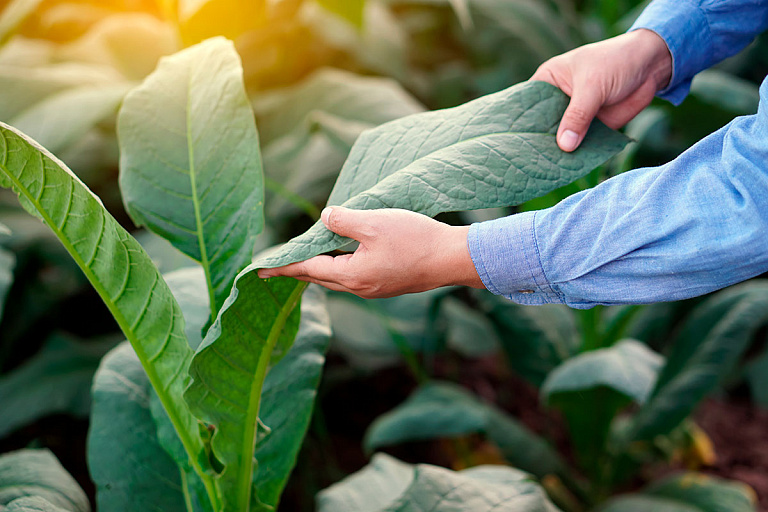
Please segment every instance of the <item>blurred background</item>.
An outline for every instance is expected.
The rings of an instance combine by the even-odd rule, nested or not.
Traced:
[[[570,476],[539,477],[564,511],[573,500],[591,504],[617,491],[637,489],[673,469],[691,469],[744,482],[756,490],[761,510],[768,510],[768,354],[765,349],[768,309],[755,306],[768,298],[768,289],[759,278],[743,287],[680,303],[573,311],[563,307],[522,308],[486,293],[453,288],[394,299],[368,301],[332,293],[329,304],[334,332],[313,421],[280,510],[312,511],[315,493],[365,465],[372,449],[384,450],[410,462],[427,462],[457,469],[483,463],[527,464],[515,458],[515,441],[489,424],[455,422],[451,433],[434,425],[410,436],[400,427],[400,435],[389,438],[373,427],[429,381],[458,384],[466,403],[456,400],[456,418],[466,418],[480,403],[504,417],[504,433],[518,428],[548,442],[575,468]],[[625,0],[0,0],[0,120],[28,133],[65,162],[104,202],[109,211],[136,235],[164,273],[195,264],[153,234],[136,230],[124,210],[117,183],[119,158],[114,122],[123,96],[154,69],[160,57],[220,34],[235,41],[257,120],[267,181],[267,230],[257,242],[262,249],[301,233],[317,218],[355,138],[364,130],[414,112],[450,107],[526,80],[544,60],[583,44],[623,33],[648,1]],[[123,339],[108,312],[53,234],[19,207],[13,194],[0,194],[0,437],[0,453],[26,447],[49,447],[93,499],[93,488],[85,462],[91,378],[102,356]],[[574,443],[574,426],[566,408],[547,407],[539,391],[553,369],[585,351],[608,348],[629,337],[663,356],[687,354],[679,371],[714,363],[712,375],[680,401],[686,419],[633,454],[636,469],[619,478],[597,481]],[[547,206],[618,173],[671,160],[701,138],[735,118],[757,112],[758,85],[768,71],[768,42],[764,34],[742,53],[697,76],[688,99],[678,108],[657,99],[623,130],[636,142],[583,180],[517,208],[441,215],[444,222],[464,224]],[[733,311],[747,304],[753,309],[735,328]],[[620,431],[622,415],[640,404],[630,404],[617,413],[612,430]],[[604,462],[622,458],[607,447]]]

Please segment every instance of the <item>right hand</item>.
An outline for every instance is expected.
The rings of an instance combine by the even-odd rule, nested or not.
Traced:
[[[541,65],[530,80],[544,81],[556,86],[572,98],[564,114],[557,133],[557,142],[561,149],[568,152],[575,150],[583,140],[588,128],[595,116],[615,130],[626,124],[650,103],[656,92],[667,86],[672,74],[672,58],[664,40],[654,32],[646,29],[639,29],[601,42],[586,45],[550,59]]]

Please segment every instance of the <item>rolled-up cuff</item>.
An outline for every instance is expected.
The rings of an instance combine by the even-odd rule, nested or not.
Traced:
[[[479,276],[488,290],[497,295],[501,295],[521,304],[537,305],[551,303],[564,303],[563,297],[548,281],[544,272],[537,246],[534,223],[536,212],[526,212],[520,214],[471,225],[468,237],[468,245],[471,257]]]
[[[692,79],[697,73],[709,67],[714,52],[712,35],[705,13],[695,4],[689,0],[654,0],[641,14],[629,30],[631,31],[643,28],[653,31],[665,41],[672,57],[673,71],[669,85],[656,95],[678,106],[689,93]]]

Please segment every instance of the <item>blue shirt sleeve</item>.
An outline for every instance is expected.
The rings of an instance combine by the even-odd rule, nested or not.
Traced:
[[[673,161],[660,167],[636,169],[607,180],[596,187],[572,196],[549,209],[525,213],[471,225],[468,238],[469,250],[478,273],[488,290],[524,304],[564,303],[576,308],[587,308],[597,304],[647,303],[682,299],[703,294],[755,276],[768,270],[768,82],[767,78],[760,87],[760,103],[757,115],[741,117],[702,140]]]
[[[657,33],[665,40],[672,56],[673,72],[669,85],[657,95],[678,105],[688,93],[693,75],[737,53],[751,42],[755,36],[768,28],[768,1],[762,0],[653,0],[629,30],[647,28]]]

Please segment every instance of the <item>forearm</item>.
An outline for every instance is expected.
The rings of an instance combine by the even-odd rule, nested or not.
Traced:
[[[643,12],[629,32],[642,28],[652,30],[664,39],[672,56],[673,64],[673,74],[668,87],[659,92],[660,96],[678,105],[687,94],[693,75],[737,53],[751,42],[756,35],[768,28],[768,1],[742,0],[654,0]]]
[[[477,271],[488,289],[522,303],[531,304],[563,302],[575,307],[589,307],[596,304],[642,303],[675,300],[699,295],[749,278],[768,270],[768,116],[765,106],[768,86],[765,82],[761,88],[761,106],[757,115],[739,118],[721,130],[706,138],[672,162],[661,167],[640,169],[617,176],[592,189],[571,197],[552,208],[474,225],[470,229],[468,243]]]

